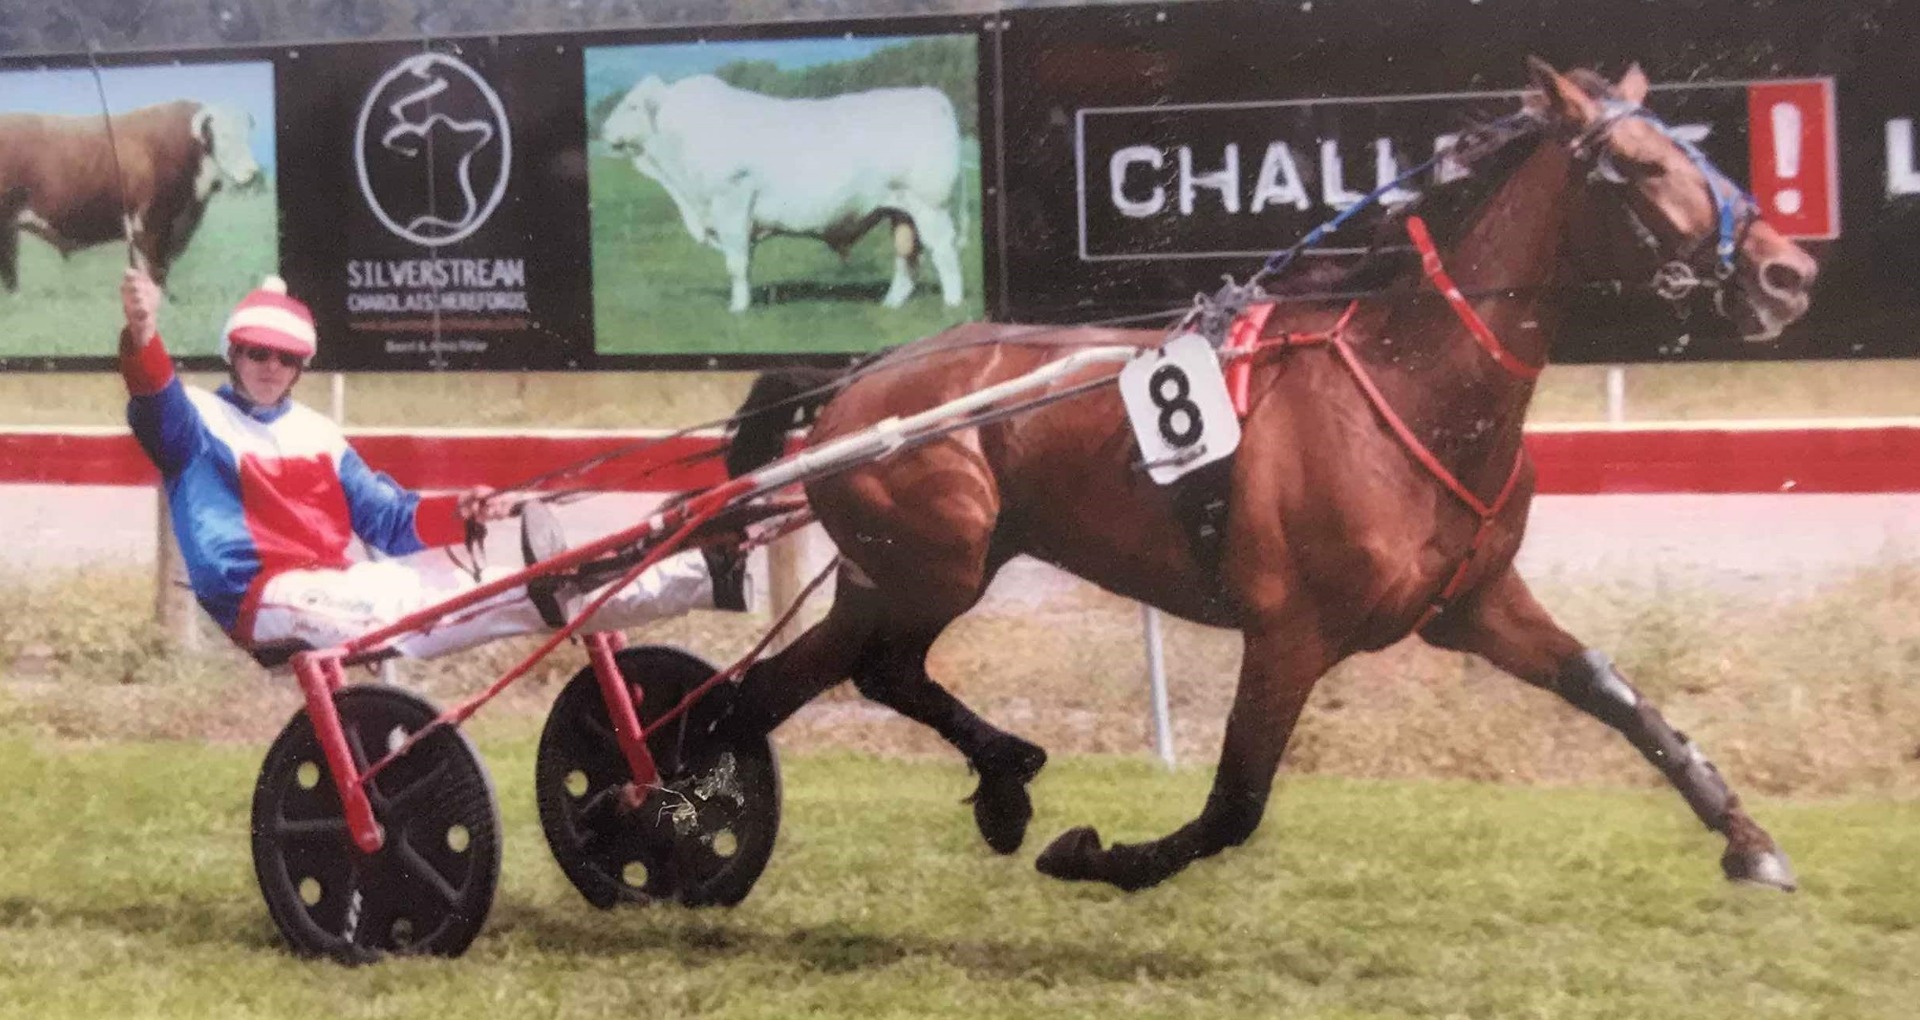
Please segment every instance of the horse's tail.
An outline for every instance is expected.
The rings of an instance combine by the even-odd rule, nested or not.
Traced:
[[[806,367],[794,367],[763,372],[754,382],[745,400],[736,413],[725,459],[729,477],[739,477],[776,460],[785,452],[786,437],[790,431],[810,424],[816,412],[838,393],[846,373],[842,370]]]

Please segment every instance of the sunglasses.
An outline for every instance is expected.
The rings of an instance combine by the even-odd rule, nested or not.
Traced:
[[[257,363],[264,363],[270,360],[277,360],[282,365],[289,368],[300,368],[302,359],[296,355],[256,346],[239,347],[239,353],[247,359]]]

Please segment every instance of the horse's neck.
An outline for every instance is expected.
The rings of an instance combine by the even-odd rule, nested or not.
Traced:
[[[1430,438],[1434,453],[1469,486],[1489,497],[1511,466],[1534,383],[1504,370],[1471,336],[1465,323],[1435,291],[1435,284],[1417,267],[1361,342],[1363,358],[1378,371],[1381,391],[1419,435]],[[1503,347],[1528,365],[1544,365],[1559,321],[1552,286],[1560,262],[1569,166],[1565,147],[1544,140],[1482,207],[1482,212],[1441,256],[1446,270]],[[1510,289],[1512,296],[1487,297]]]
[[[1530,157],[1517,168],[1451,250],[1442,254],[1453,280],[1468,294],[1483,294],[1511,288],[1515,296],[1476,302],[1476,310],[1502,344],[1519,359],[1531,365],[1546,365],[1559,320],[1554,283],[1559,269],[1567,219],[1570,158],[1565,146],[1544,138]]]

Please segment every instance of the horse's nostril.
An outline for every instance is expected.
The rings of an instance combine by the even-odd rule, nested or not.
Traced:
[[[1809,282],[1809,275],[1785,262],[1777,261],[1766,264],[1762,271],[1761,279],[1769,291],[1787,294],[1798,294],[1804,292]]]

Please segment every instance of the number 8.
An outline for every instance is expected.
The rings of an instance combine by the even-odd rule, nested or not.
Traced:
[[[1191,392],[1191,382],[1185,372],[1177,365],[1167,364],[1156,369],[1149,378],[1148,391],[1154,406],[1159,409],[1158,428],[1163,439],[1175,449],[1188,447],[1198,440],[1204,431],[1200,407],[1188,398]],[[1176,415],[1182,418],[1179,429],[1174,428]],[[1172,393],[1164,392],[1170,386]]]

